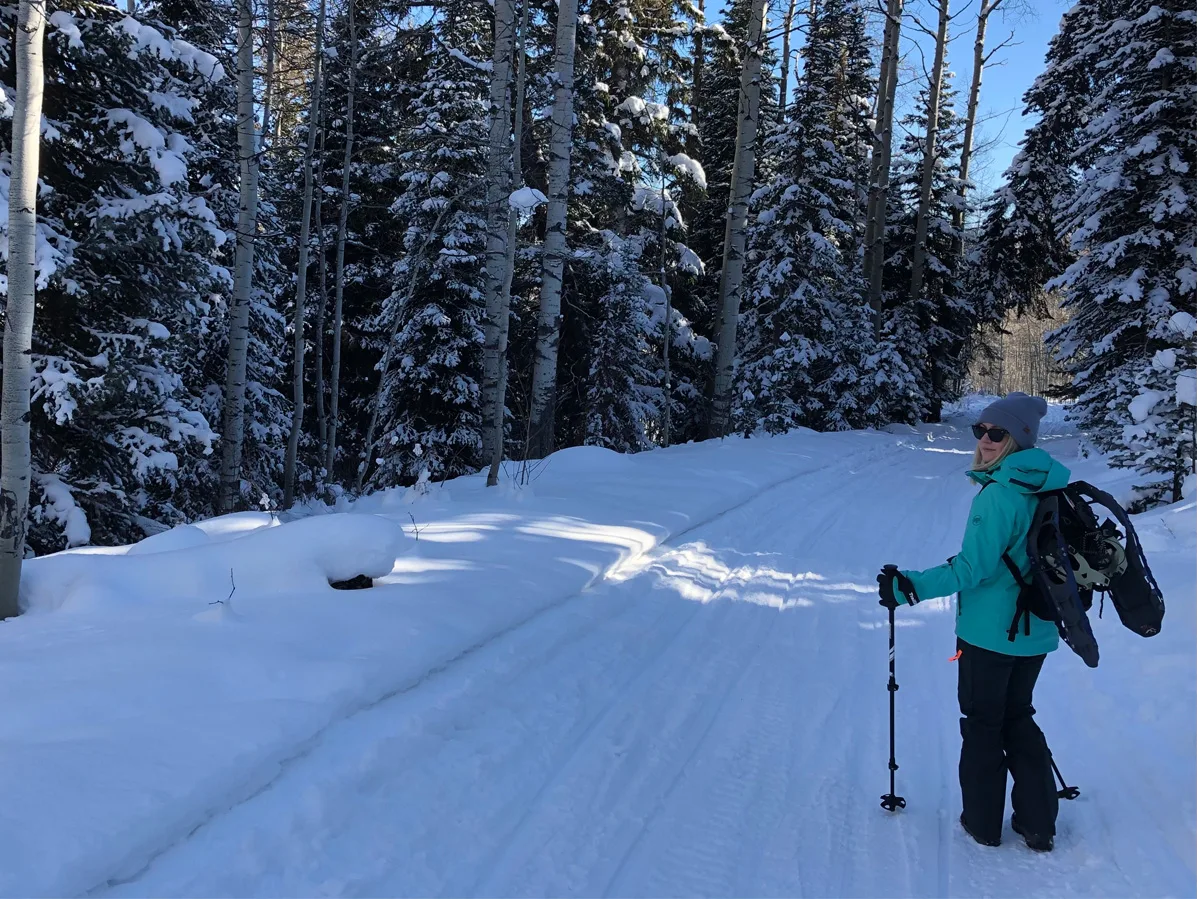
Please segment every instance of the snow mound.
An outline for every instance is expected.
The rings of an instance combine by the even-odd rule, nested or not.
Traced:
[[[146,538],[128,548],[126,555],[142,555],[190,549],[210,543],[210,537],[201,528],[189,524],[175,527]]]
[[[573,475],[591,477],[596,474],[624,471],[633,466],[632,457],[607,448],[595,446],[580,446],[559,450],[548,457],[546,469],[552,476]]]
[[[22,604],[32,612],[99,603],[195,602],[196,606],[228,598],[234,589],[238,601],[260,597],[331,590],[328,583],[361,575],[376,578],[390,574],[408,539],[398,521],[375,515],[335,513],[255,530],[236,540],[215,542],[199,528],[188,526],[157,534],[120,556],[62,553],[26,562],[22,585]]]

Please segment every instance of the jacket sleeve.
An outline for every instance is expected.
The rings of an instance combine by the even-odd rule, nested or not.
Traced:
[[[1016,510],[1003,494],[1007,488],[995,486],[978,493],[972,504],[960,553],[947,563],[924,571],[903,572],[912,580],[920,600],[948,596],[974,588],[993,577],[1005,567],[1001,557],[1007,550],[1016,526]]]

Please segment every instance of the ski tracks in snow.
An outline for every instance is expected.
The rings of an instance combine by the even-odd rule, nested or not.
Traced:
[[[908,811],[892,816],[880,811],[888,739],[884,613],[877,607],[872,577],[880,563],[931,564],[953,550],[971,494],[959,476],[962,453],[873,436],[862,451],[789,478],[697,524],[638,559],[626,561],[585,591],[541,609],[422,679],[329,728],[255,796],[218,815],[151,862],[136,879],[112,888],[112,895],[773,895],[806,896],[1001,894],[1011,882],[994,872],[994,856],[968,842],[956,823],[956,718],[950,604],[930,601],[902,614],[898,642],[898,792],[909,797]],[[998,850],[1018,869],[1018,846]]]

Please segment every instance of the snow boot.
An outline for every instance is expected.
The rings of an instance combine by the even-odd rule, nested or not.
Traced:
[[[1025,832],[1019,825],[1016,816],[1012,815],[1011,820],[1011,827],[1017,835],[1022,836],[1027,846],[1033,851],[1046,853],[1052,851],[1054,847],[1054,838],[1050,836],[1045,837]]]
[[[1000,839],[996,841],[983,840],[975,835],[970,829],[965,821],[964,815],[962,812],[959,820],[963,829],[974,841],[983,846],[994,848],[1000,846]]]

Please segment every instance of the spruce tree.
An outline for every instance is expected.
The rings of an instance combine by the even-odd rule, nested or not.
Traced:
[[[471,0],[453,0],[442,7],[429,29],[431,58],[396,136],[395,175],[402,189],[389,210],[403,243],[389,275],[391,288],[377,315],[363,323],[393,360],[383,382],[379,425],[370,454],[372,485],[383,486],[450,477],[477,470],[482,464],[480,389],[483,333],[486,220],[484,181],[486,161],[488,76],[483,62],[489,58],[489,26],[484,6]]]
[[[844,0],[824,0],[815,6],[803,54],[803,74],[796,89],[792,118],[766,140],[763,153],[774,160],[778,173],[757,192],[749,239],[746,300],[740,352],[737,425],[748,433],[759,427],[774,434],[800,425],[820,429],[840,429],[876,422],[881,415],[875,397],[878,357],[862,300],[865,291],[857,258],[861,241],[860,213],[865,199],[869,109],[861,101],[875,90],[870,49],[860,5]]]
[[[927,233],[925,271],[919,296],[910,297],[911,262],[916,236],[916,217],[923,174],[928,94],[921,91],[915,110],[903,118],[901,126],[906,135],[894,160],[886,228],[885,298],[895,346],[916,374],[920,403],[916,416],[937,422],[943,405],[958,396],[966,377],[971,336],[977,325],[977,318],[964,288],[962,267],[955,249],[964,236],[954,223],[953,211],[961,200],[958,170],[963,123],[955,114],[950,77],[945,76],[940,105]]]
[[[216,436],[204,412],[204,335],[215,325],[213,295],[227,288],[226,274],[211,258],[228,237],[201,184],[192,183],[191,165],[201,163],[203,146],[194,129],[195,111],[207,102],[206,85],[226,78],[218,59],[158,24],[140,22],[103,3],[76,2],[51,6],[45,51],[46,76],[42,206],[39,210],[39,313],[33,337],[33,492],[31,544],[40,552],[82,542],[124,542],[166,525],[211,513],[216,493],[212,449]],[[11,93],[11,32],[0,43],[5,91]],[[0,138],[0,170],[7,182],[10,132]],[[4,7],[4,28],[13,28],[15,5]]]
[[[213,247],[210,261],[216,274],[208,296],[213,316],[201,347],[202,381],[192,386],[202,395],[202,412],[215,428],[223,421],[223,414],[238,206],[237,94],[235,81],[236,11],[229,0],[154,0],[144,8],[144,14],[172,24],[179,37],[217,57],[228,76],[215,82],[201,72],[181,72],[197,95],[185,133],[196,153],[188,165],[188,180],[193,192],[205,198],[226,238]],[[280,499],[284,444],[289,426],[289,403],[282,392],[286,376],[283,360],[286,349],[285,322],[275,299],[283,283],[276,242],[268,238],[282,229],[272,200],[278,190],[274,169],[260,158],[258,236],[254,249],[254,270],[249,323],[241,471],[241,492],[237,505],[252,507],[275,507]]]
[[[1004,174],[1003,183],[984,204],[978,239],[975,286],[970,289],[971,300],[993,320],[1009,309],[1036,314],[1046,312],[1044,285],[1068,266],[1073,259],[1065,231],[1059,223],[1061,202],[1066,202],[1074,188],[1077,169],[1074,160],[1096,86],[1098,46],[1090,40],[1095,27],[1112,9],[1110,0],[1080,0],[1061,18],[1060,29],[1050,42],[1043,71],[1024,95],[1024,115],[1035,119],[1020,142],[1020,148]]]
[[[1047,287],[1062,292],[1070,319],[1052,338],[1072,377],[1070,391],[1079,423],[1116,463],[1142,471],[1147,498],[1179,499],[1183,478],[1194,470],[1194,416],[1193,375],[1197,360],[1193,338],[1197,325],[1197,133],[1197,12],[1184,0],[1134,0],[1094,23],[1088,41],[1076,52],[1093,65],[1096,90],[1082,119],[1086,122],[1071,160],[1076,166],[1086,165],[1063,218],[1077,259]]]

